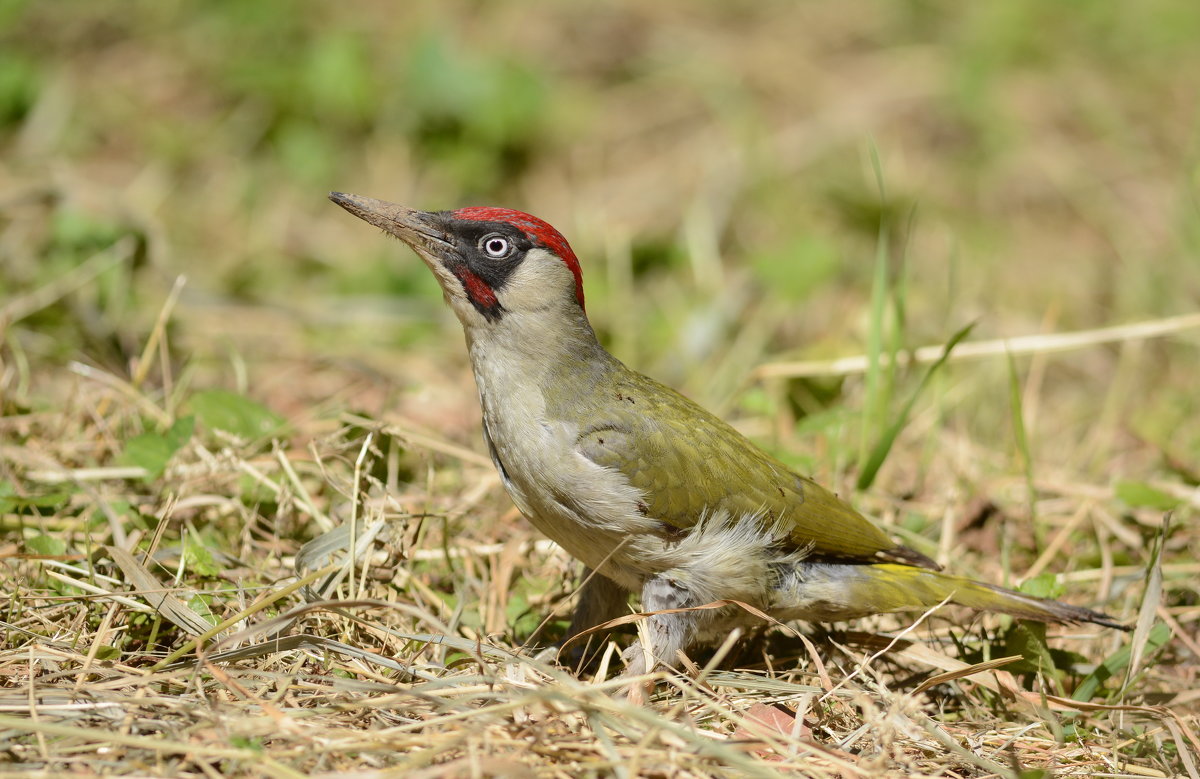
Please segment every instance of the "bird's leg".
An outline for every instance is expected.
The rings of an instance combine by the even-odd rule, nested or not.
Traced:
[[[607,577],[590,569],[584,569],[579,599],[565,638],[569,638],[594,626],[627,614],[628,592]]]
[[[666,614],[654,614],[647,619],[648,647],[638,640],[624,652],[628,665],[623,675],[633,677],[652,671],[660,664],[672,667],[677,665],[679,651],[689,648],[696,639],[700,617],[696,611]],[[642,593],[642,609],[650,612],[686,608],[700,604],[691,591],[677,578],[666,572],[652,577],[644,583]]]
[[[578,604],[573,615],[571,623],[563,639],[563,645],[573,637],[597,625],[628,614],[628,592],[610,579],[590,569],[584,569]],[[569,649],[569,657],[574,663],[589,656],[594,646],[599,646],[602,636],[593,635],[573,643]]]

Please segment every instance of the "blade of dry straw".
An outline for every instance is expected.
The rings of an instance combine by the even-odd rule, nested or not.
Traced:
[[[1137,618],[1130,646],[1130,658],[1122,691],[1122,698],[1128,691],[1129,687],[1138,676],[1142,660],[1162,597],[1163,574],[1162,567],[1162,557],[1172,517],[1171,511],[1163,516],[1161,530],[1155,540],[1151,553],[1151,558],[1147,568],[1147,579],[1146,588]]]
[[[153,667],[152,671],[160,670],[233,625],[271,605],[333,570],[337,566],[329,566],[323,569],[317,570],[279,590],[269,592],[245,609],[230,617],[215,626],[209,627],[205,632],[198,635],[171,653]]]
[[[161,582],[126,550],[116,546],[109,546],[105,549],[124,574],[127,580],[143,598],[166,619],[193,636],[198,636],[210,630],[213,626],[171,593],[175,588],[168,586]]]
[[[953,362],[980,357],[1003,356],[1006,352],[1015,355],[1066,351],[1119,342],[1164,337],[1200,327],[1200,313],[1195,313],[1089,330],[1023,336],[962,343],[958,346],[948,361]],[[752,373],[755,379],[850,375],[862,373],[869,369],[870,359],[866,354],[832,360],[771,362],[761,365]],[[895,356],[899,364],[936,362],[941,355],[944,346],[936,344],[920,347],[911,353],[901,352]],[[886,361],[888,356],[881,353],[880,359]]]

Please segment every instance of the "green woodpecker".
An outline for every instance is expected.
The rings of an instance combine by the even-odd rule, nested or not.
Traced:
[[[1104,614],[943,573],[931,559],[898,543],[837,496],[768,455],[720,419],[673,390],[626,367],[600,345],[586,316],[580,264],[565,238],[546,222],[519,211],[484,206],[429,213],[357,195],[331,193],[330,198],[349,212],[408,244],[431,269],[464,329],[482,410],[484,438],[505,488],[525,518],[595,573],[585,580],[569,634],[627,613],[628,593],[639,593],[644,611],[684,610],[649,617],[652,663],[676,664],[680,650],[721,640],[733,627],[753,623],[756,618],[737,606],[686,611],[722,599],[744,602],[779,620],[835,621],[878,613],[930,608],[944,601],[1039,621],[1123,627]],[[627,675],[651,670],[643,651],[633,647]]]

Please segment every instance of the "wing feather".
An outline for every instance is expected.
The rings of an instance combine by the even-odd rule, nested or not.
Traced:
[[[840,498],[762,451],[729,425],[676,392],[642,375],[627,371],[613,387],[618,401],[602,423],[582,431],[577,442],[578,451],[595,463],[622,472],[645,496],[645,514],[679,531],[691,528],[703,515],[723,512],[733,520],[752,513],[761,513],[765,527],[773,527],[783,533],[785,542],[796,548],[809,548],[814,557],[866,562],[892,559],[926,567],[937,567],[932,560],[891,540],[881,529]]]

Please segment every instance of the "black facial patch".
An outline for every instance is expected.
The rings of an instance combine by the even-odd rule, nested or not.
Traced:
[[[452,239],[463,264],[448,265],[448,269],[460,280],[468,297],[477,310],[491,321],[497,321],[505,312],[496,297],[496,293],[501,291],[534,244],[523,231],[512,225],[502,222],[456,219],[451,212],[443,212],[447,231]],[[504,257],[490,257],[483,248],[489,240],[498,236],[508,242],[511,249]]]
[[[522,230],[503,222],[487,222],[457,219],[447,214],[448,231],[455,241],[460,255],[466,262],[470,270],[497,292],[503,288],[511,275],[524,259],[526,254],[534,245]],[[499,236],[507,240],[513,248],[510,254],[502,258],[494,258],[485,254],[481,246],[489,236]]]

